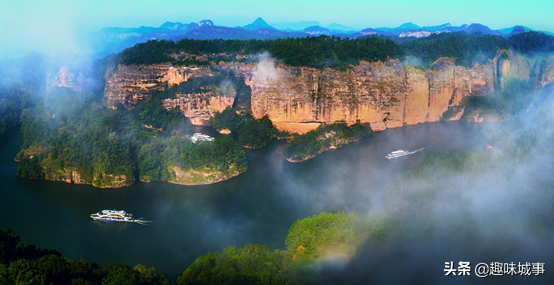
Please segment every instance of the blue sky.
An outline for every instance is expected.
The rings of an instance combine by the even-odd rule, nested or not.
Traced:
[[[259,16],[269,23],[305,21],[316,20],[323,24],[338,23],[359,28],[394,27],[406,22],[412,22],[421,26],[442,24],[448,22],[454,25],[481,23],[493,29],[498,29],[522,25],[538,30],[554,31],[554,19],[551,14],[554,9],[554,0],[521,1],[503,0],[432,1],[428,0],[411,1],[405,0],[371,1],[330,1],[324,0],[312,1],[282,1],[266,0],[262,1],[244,0],[229,1],[209,0],[184,1],[104,0],[27,0],[9,1],[3,0],[0,11],[0,52],[8,46],[13,50],[40,48],[51,50],[75,49],[75,33],[94,32],[105,26],[120,27],[158,26],[167,21],[187,23],[210,19],[217,25],[234,26],[250,24]]]

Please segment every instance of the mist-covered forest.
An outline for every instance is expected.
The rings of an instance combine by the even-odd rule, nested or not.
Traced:
[[[554,180],[550,174],[554,165],[554,149],[552,145],[554,121],[551,112],[552,99],[537,105],[532,113],[520,122],[492,126],[487,135],[488,148],[469,150],[461,148],[429,152],[419,168],[392,179],[384,193],[384,209],[363,215],[355,213],[323,213],[299,220],[292,224],[285,240],[286,250],[270,250],[267,246],[248,244],[243,247],[230,246],[219,252],[206,253],[185,269],[174,284],[344,284],[359,283],[362,279],[372,283],[386,277],[379,270],[383,265],[394,266],[389,259],[375,260],[371,258],[391,254],[405,260],[428,260],[425,254],[414,253],[409,250],[390,252],[391,248],[400,248],[404,245],[415,244],[456,245],[437,254],[439,258],[452,258],[448,253],[460,254],[471,260],[504,260],[508,258],[532,256],[533,261],[548,262],[554,230],[554,213],[552,188]],[[17,246],[18,239],[11,230],[0,232],[0,247],[2,254],[0,273],[9,282],[37,282],[63,284],[168,284],[168,280],[156,271],[139,264],[133,268],[115,263],[105,268],[85,259],[67,260],[54,250],[37,249],[33,246]],[[355,273],[360,263],[371,268],[367,273]],[[520,282],[523,274],[516,271],[510,282]],[[432,282],[427,275],[422,275],[419,283]],[[426,268],[424,263],[414,263],[415,268]],[[550,279],[544,276],[532,276],[545,281]],[[409,272],[406,278],[414,278],[413,272]],[[513,127],[520,128],[521,132],[513,132]],[[548,255],[536,253],[539,248]],[[347,264],[337,267],[336,262]],[[536,123],[529,127],[529,121]]]
[[[384,190],[383,209],[362,216],[354,212],[322,213],[292,223],[285,241],[286,250],[272,250],[264,245],[229,246],[220,252],[205,253],[188,266],[183,263],[183,273],[175,284],[296,284],[356,282],[365,279],[379,283],[388,271],[379,272],[379,261],[372,256],[383,257],[385,265],[394,263],[384,258],[392,251],[405,261],[415,261],[416,252],[390,250],[414,243],[455,244],[459,247],[442,253],[467,252],[471,258],[489,262],[530,253],[551,252],[554,225],[553,186],[552,172],[554,164],[552,94],[547,92],[539,93],[537,83],[519,80],[508,82],[505,90],[486,98],[471,97],[467,109],[500,110],[519,117],[512,123],[493,124],[488,131],[487,147],[477,150],[455,149],[430,152],[418,168],[393,179]],[[303,135],[280,134],[267,116],[256,120],[249,111],[251,91],[242,78],[224,71],[219,71],[211,78],[193,78],[181,84],[153,93],[149,99],[131,110],[106,108],[102,103],[102,90],[92,85],[81,92],[63,87],[45,88],[45,79],[34,73],[16,83],[2,82],[0,86],[0,135],[20,130],[24,139],[17,174],[21,178],[44,179],[48,171],[77,169],[85,182],[100,186],[110,185],[112,178],[106,175],[125,176],[129,185],[136,181],[167,181],[175,178],[171,168],[192,169],[206,168],[224,172],[233,164],[233,171],[244,172],[249,164],[242,146],[260,148],[280,137],[290,137],[283,155],[294,160],[301,160],[326,150],[371,135],[370,125],[359,123],[349,126],[342,122],[322,126]],[[553,38],[533,31],[508,38],[451,33],[400,43],[371,37],[354,40],[325,37],[263,41],[216,40],[151,41],[137,45],[119,54],[95,63],[96,79],[102,83],[103,71],[115,63],[131,64],[178,63],[168,54],[182,52],[195,54],[216,53],[247,54],[268,51],[277,59],[293,66],[344,68],[361,60],[374,61],[413,56],[421,59],[421,66],[427,68],[437,59],[445,56],[455,58],[457,64],[468,66],[497,55],[499,50],[511,49],[528,54],[554,51]],[[3,230],[0,234],[0,281],[10,284],[168,284],[168,280],[154,269],[139,264],[132,268],[127,265],[113,264],[105,268],[85,259],[68,260],[54,250],[38,249],[31,245],[17,245],[19,240],[13,231]],[[236,87],[239,104],[216,114],[209,122],[215,129],[230,129],[233,135],[219,135],[214,142],[194,144],[186,136],[192,125],[179,111],[165,109],[160,101],[202,86],[216,85],[225,80],[231,81]],[[26,58],[30,70],[41,71],[41,57]],[[361,263],[375,266],[367,275],[353,273]],[[540,262],[552,260],[546,255],[537,255]],[[436,268],[441,274],[445,260]],[[345,265],[335,265],[335,260],[344,261]]]
[[[199,169],[204,167],[225,172],[230,164],[240,172],[245,171],[247,166],[244,154],[237,142],[224,136],[216,139],[214,143],[203,143],[195,144],[185,137],[191,124],[179,111],[168,111],[162,106],[159,98],[163,93],[155,94],[144,105],[129,111],[106,109],[85,94],[81,96],[69,88],[56,88],[32,109],[22,115],[22,131],[24,138],[23,150],[18,156],[21,161],[18,173],[21,178],[44,179],[45,172],[69,168],[77,169],[85,182],[100,186],[110,185],[110,180],[100,174],[123,175],[132,181],[133,173],[138,171],[140,180],[146,181],[171,180],[173,175],[168,169],[174,165],[182,169]],[[148,124],[153,128],[144,128]]]

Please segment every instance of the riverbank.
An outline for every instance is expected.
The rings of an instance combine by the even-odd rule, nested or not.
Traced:
[[[284,153],[286,160],[290,162],[300,162],[308,160],[328,150],[336,149],[345,145],[359,140],[372,134],[373,132],[368,122],[363,124],[359,122],[349,126],[344,122],[339,122],[332,124],[321,124],[316,130],[310,131],[305,134],[299,135],[295,135],[291,141],[289,146],[285,148]]]
[[[207,185],[216,183],[228,180],[241,174],[247,171],[245,168],[242,172],[238,170],[235,166],[232,166],[227,170],[223,172],[205,167],[200,169],[183,170],[178,167],[173,166],[168,169],[171,174],[173,179],[169,180],[162,180],[162,181],[174,184],[185,185]]]
[[[288,162],[295,163],[303,162],[313,158],[329,150],[334,150],[342,147],[348,144],[359,141],[361,138],[360,139],[352,140],[353,141],[344,142],[339,140],[339,143],[335,145],[331,145],[327,147],[324,149],[320,150],[317,154],[308,156],[304,158],[299,160],[295,160],[291,158],[285,158]]]
[[[183,270],[207,252],[221,251],[229,245],[266,244],[271,250],[284,247],[283,243],[293,222],[323,211],[335,212],[339,209],[361,212],[374,202],[371,198],[385,187],[392,175],[400,175],[419,166],[426,154],[418,153],[392,164],[382,158],[393,149],[416,149],[433,137],[433,144],[442,149],[461,145],[468,148],[482,146],[486,140],[480,139],[484,124],[464,124],[457,122],[438,122],[376,132],[371,137],[325,153],[304,163],[287,163],[279,152],[287,143],[282,140],[275,140],[260,150],[244,149],[248,162],[248,170],[230,179],[208,185],[186,186],[159,181],[144,183],[138,182],[128,187],[113,189],[104,189],[91,186],[41,180],[20,179],[16,177],[17,165],[12,158],[20,151],[23,141],[22,135],[18,134],[0,141],[0,177],[4,183],[0,190],[0,213],[10,219],[0,219],[0,228],[11,228],[26,238],[24,242],[47,248],[55,248],[71,259],[83,256],[105,267],[114,262],[133,266],[140,263],[152,266],[172,280],[182,275]],[[155,222],[148,226],[96,223],[90,221],[89,214],[102,209],[122,209]],[[21,212],[23,206],[27,211]]]

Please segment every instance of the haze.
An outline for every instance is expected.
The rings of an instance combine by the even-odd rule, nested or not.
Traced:
[[[335,23],[358,28],[396,27],[409,21],[421,26],[438,25],[446,23],[456,25],[480,23],[494,29],[508,28],[518,24],[538,30],[554,31],[554,22],[550,20],[550,13],[554,7],[553,1],[543,0],[522,3],[514,1],[484,1],[472,0],[461,3],[457,2],[424,0],[415,2],[406,0],[386,1],[290,1],[254,1],[250,0],[230,1],[209,0],[203,1],[182,1],[166,0],[156,1],[134,0],[109,1],[105,0],[83,1],[56,0],[52,1],[28,0],[4,2],[0,11],[0,57],[11,56],[20,56],[33,51],[54,55],[60,52],[88,52],[77,45],[76,36],[98,31],[104,27],[120,27],[159,26],[167,21],[187,23],[210,19],[217,25],[234,27],[247,25],[260,16],[270,24],[285,22],[318,21],[324,25]]]

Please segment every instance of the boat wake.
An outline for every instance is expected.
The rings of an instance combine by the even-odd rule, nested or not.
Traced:
[[[149,225],[147,224],[153,223],[153,221],[149,221],[145,220],[142,218],[138,219],[135,219],[134,222],[138,224],[145,225]]]

